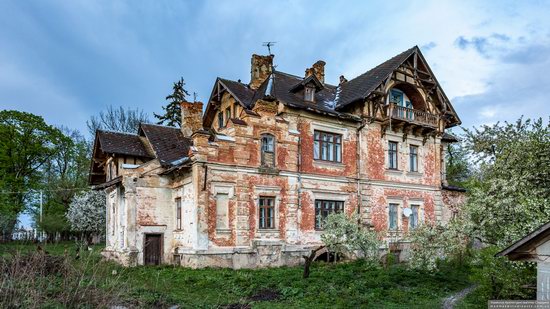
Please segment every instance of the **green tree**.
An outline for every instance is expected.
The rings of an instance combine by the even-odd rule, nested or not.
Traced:
[[[517,240],[536,228],[550,220],[550,124],[545,124],[541,118],[533,121],[520,119],[514,123],[497,124],[466,131],[465,146],[475,160],[478,171],[471,180],[474,184],[470,189],[466,210],[472,223],[473,235],[487,243],[496,245],[502,248]]]
[[[169,101],[167,105],[161,108],[164,110],[164,114],[161,115],[154,113],[154,117],[158,119],[158,124],[164,124],[168,126],[179,127],[181,124],[181,108],[180,103],[186,101],[186,98],[189,94],[185,88],[185,83],[183,77],[180,80],[174,83],[173,88],[173,93],[167,96],[165,99]]]
[[[47,124],[42,117],[29,113],[11,110],[2,110],[0,114],[0,188],[1,196],[0,213],[8,218],[3,227],[5,234],[10,234],[16,223],[16,218],[24,208],[27,191],[38,188],[41,180],[41,170],[58,152],[58,146],[64,142],[66,138],[59,129]]]
[[[447,146],[446,156],[445,160],[446,164],[446,177],[449,184],[454,186],[463,187],[467,187],[468,181],[472,175],[473,171],[473,168],[470,163],[469,153],[462,142],[452,143]]]
[[[44,166],[41,187],[45,193],[43,197],[44,203],[42,221],[39,220],[39,216],[38,209],[35,209],[35,221],[40,228],[50,236],[60,235],[65,236],[70,232],[69,225],[66,219],[66,213],[75,195],[87,187],[87,180],[90,156],[85,138],[78,131],[69,129],[62,127],[60,129],[67,138],[62,141],[57,147],[58,151]]]

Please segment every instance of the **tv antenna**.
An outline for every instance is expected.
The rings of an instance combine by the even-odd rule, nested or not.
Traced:
[[[270,41],[266,42],[262,42],[264,43],[262,45],[267,47],[268,49],[269,55],[272,55],[271,51],[271,47],[275,45],[276,42]]]

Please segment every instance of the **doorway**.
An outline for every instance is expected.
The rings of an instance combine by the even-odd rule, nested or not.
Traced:
[[[160,265],[162,258],[162,244],[163,234],[145,234],[144,247],[144,265]]]

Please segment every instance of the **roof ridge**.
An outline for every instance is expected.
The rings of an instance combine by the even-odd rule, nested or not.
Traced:
[[[416,48],[417,48],[417,45],[414,46],[390,58],[382,62],[363,73],[349,80],[348,82],[350,82],[362,76],[366,75],[370,72],[389,62],[396,58],[397,58],[407,53],[409,53]]]
[[[111,133],[121,134],[135,136],[140,136],[136,133],[133,133],[118,131],[102,129],[97,129],[98,132]]]
[[[150,125],[160,127],[175,129],[180,130],[180,128],[176,127],[169,126],[157,124],[149,123],[140,123],[140,127],[142,125]]]

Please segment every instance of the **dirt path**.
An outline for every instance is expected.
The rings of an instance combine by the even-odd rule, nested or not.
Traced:
[[[442,307],[444,309],[453,309],[456,303],[463,299],[466,295],[470,293],[477,288],[477,285],[473,285],[460,291],[444,299],[444,301]]]

